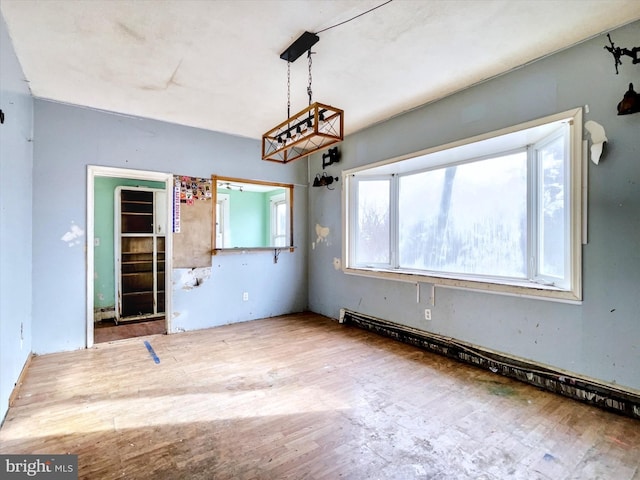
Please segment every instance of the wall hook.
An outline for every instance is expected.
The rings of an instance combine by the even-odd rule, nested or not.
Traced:
[[[619,73],[618,66],[622,65],[621,56],[627,56],[631,58],[633,64],[640,64],[640,57],[639,59],[640,52],[640,47],[625,48],[623,47],[616,47],[609,34],[607,34],[610,44],[610,46],[603,47],[614,56],[614,62],[617,75]]]

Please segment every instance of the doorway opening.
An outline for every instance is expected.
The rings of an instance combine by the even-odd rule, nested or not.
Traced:
[[[172,230],[173,216],[172,207],[173,175],[165,173],[96,166],[88,166],[87,236],[90,248],[87,249],[87,349],[97,343],[171,331],[171,288]],[[141,299],[133,312],[131,298]],[[147,222],[150,232],[145,233]]]

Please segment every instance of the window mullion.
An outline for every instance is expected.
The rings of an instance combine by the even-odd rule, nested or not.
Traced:
[[[527,279],[534,280],[538,274],[537,262],[538,264],[538,249],[539,245],[538,234],[538,220],[539,208],[538,195],[539,191],[538,186],[538,180],[539,176],[538,163],[533,145],[527,146],[527,247],[526,251],[527,259]]]
[[[399,176],[396,174],[392,174],[390,180],[390,221],[390,267],[394,269],[399,268],[399,254],[398,250],[399,246]]]
[[[358,183],[359,179],[357,176],[351,175],[350,177],[348,194],[349,204],[349,211],[350,213],[348,217],[349,224],[348,245],[348,250],[350,253],[350,261],[354,260],[358,258],[356,237],[359,233],[358,224],[359,219],[358,210],[359,201],[358,190]]]

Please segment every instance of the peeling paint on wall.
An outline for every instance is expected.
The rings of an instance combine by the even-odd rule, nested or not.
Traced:
[[[179,288],[186,290],[190,290],[198,287],[211,277],[211,267],[197,267],[199,268],[194,268],[182,270],[182,272],[175,284]]]
[[[340,270],[341,268],[341,259],[334,257],[333,262],[333,266],[335,270]]]
[[[325,243],[329,245],[328,237],[330,233],[330,228],[321,226],[320,224],[316,224],[315,228],[317,236],[316,241],[312,243],[312,249],[315,249],[316,244]]]
[[[604,145],[608,140],[603,126],[596,122],[591,120],[590,120],[585,123],[584,127],[589,133],[591,137],[591,159],[594,164],[598,165],[604,148]]]
[[[61,238],[61,240],[67,243],[69,247],[73,247],[73,246],[82,244],[80,238],[84,236],[84,231],[72,221],[71,223],[70,230],[64,234]]]

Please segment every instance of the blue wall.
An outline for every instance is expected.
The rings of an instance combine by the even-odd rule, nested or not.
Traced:
[[[492,131],[574,108],[589,105],[583,120],[593,120],[604,126],[609,140],[606,157],[597,166],[589,162],[588,244],[583,249],[584,302],[578,305],[435,287],[435,306],[429,303],[431,285],[423,284],[418,303],[415,284],[347,275],[333,267],[342,256],[341,241],[342,234],[340,192],[323,189],[309,189],[309,230],[312,242],[316,240],[315,225],[327,226],[331,232],[326,241],[316,242],[309,251],[309,305],[311,310],[336,318],[340,308],[346,308],[454,338],[494,350],[632,389],[640,389],[640,115],[617,116],[616,106],[632,81],[640,89],[640,65],[633,65],[628,57],[623,60],[619,76],[615,74],[613,58],[603,47],[609,42],[604,35],[436,102],[349,136],[341,146],[342,161],[327,170],[337,176],[341,169],[349,169]],[[616,45],[635,47],[640,39],[640,21],[611,32]],[[311,173],[321,171],[321,157],[318,153],[310,159]],[[432,308],[432,322],[424,321],[424,308]]]
[[[155,121],[112,114],[36,99],[33,187],[35,193],[33,208],[33,269],[38,273],[33,280],[33,352],[44,353],[84,348],[86,333],[86,287],[85,282],[86,200],[87,165],[96,165],[154,171],[207,178],[213,174],[303,185],[306,180],[306,161],[283,165],[261,161],[259,141]],[[307,304],[306,231],[304,222],[307,196],[306,187],[296,186],[294,190],[295,199],[296,245],[301,246],[293,253],[283,252],[275,264],[272,252],[225,254],[216,255],[210,272],[198,272],[205,278],[196,289],[181,280],[191,272],[184,269],[174,270],[174,299],[172,317],[172,331],[189,330],[304,310]],[[65,233],[74,230],[74,225],[85,233],[76,243],[60,240]],[[242,302],[242,292],[249,292],[249,301]]]
[[[33,185],[32,178],[33,156],[33,102],[28,86],[8,35],[4,19],[0,16],[0,106],[5,115],[5,122],[0,127],[0,422],[8,407],[8,399],[31,350],[32,314],[32,205]]]

